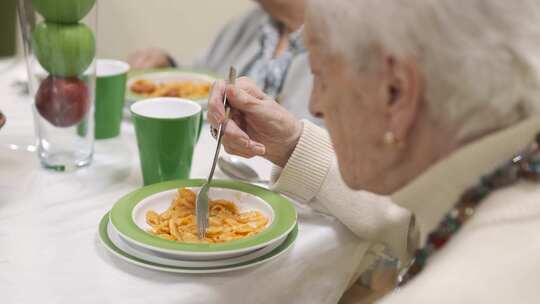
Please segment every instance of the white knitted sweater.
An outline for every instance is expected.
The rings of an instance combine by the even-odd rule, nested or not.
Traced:
[[[285,168],[276,172],[274,189],[337,218],[359,237],[374,242],[386,242],[402,259],[408,257],[407,242],[409,234],[410,210],[416,217],[416,228],[421,232],[420,243],[468,187],[476,183],[479,178],[510,158],[527,144],[540,129],[540,119],[535,117],[463,147],[432,167],[390,198],[348,189],[340,177],[335,158],[328,136],[325,131],[308,122],[304,122],[304,132]],[[406,286],[383,299],[385,303],[540,303],[540,213],[540,184],[521,182],[510,187],[495,192],[482,202],[481,206],[470,220],[443,250],[430,259],[424,272]]]

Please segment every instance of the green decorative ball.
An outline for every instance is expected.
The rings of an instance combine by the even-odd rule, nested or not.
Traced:
[[[96,0],[32,0],[33,7],[38,12],[49,22],[62,23],[77,23],[87,15],[94,5]]]
[[[44,22],[36,26],[32,34],[32,43],[34,48],[34,52],[39,62],[43,68],[53,75],[58,76],[68,77],[81,75],[91,64],[95,56],[95,38],[90,28],[83,24],[66,25]]]

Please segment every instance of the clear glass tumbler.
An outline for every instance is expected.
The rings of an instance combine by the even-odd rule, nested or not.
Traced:
[[[34,100],[32,104],[38,153],[41,164],[46,168],[58,171],[69,171],[89,165],[92,161],[94,136],[95,66],[97,16],[96,0],[18,0],[18,10],[28,73],[30,93]]]

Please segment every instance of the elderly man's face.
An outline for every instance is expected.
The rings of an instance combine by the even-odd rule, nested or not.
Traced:
[[[400,149],[390,146],[384,136],[389,131],[397,130],[396,137],[404,135],[400,132],[410,127],[416,112],[415,104],[400,99],[400,79],[396,75],[393,62],[387,62],[387,57],[381,55],[371,60],[376,61],[361,69],[359,64],[352,64],[341,56],[327,52],[323,32],[312,30],[309,18],[306,23],[306,40],[310,55],[310,63],[314,77],[314,87],[310,102],[310,111],[316,116],[323,117],[330,134],[337,156],[342,177],[349,187],[383,193],[388,193],[394,190],[399,182],[388,179],[388,172],[400,162]],[[397,84],[395,89],[393,83]],[[413,98],[417,96],[406,96]]]

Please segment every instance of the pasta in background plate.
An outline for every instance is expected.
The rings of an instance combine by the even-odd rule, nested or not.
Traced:
[[[159,83],[144,79],[140,79],[131,84],[130,90],[135,93],[147,97],[175,97],[191,99],[199,99],[208,97],[211,86],[209,82],[179,81]]]

